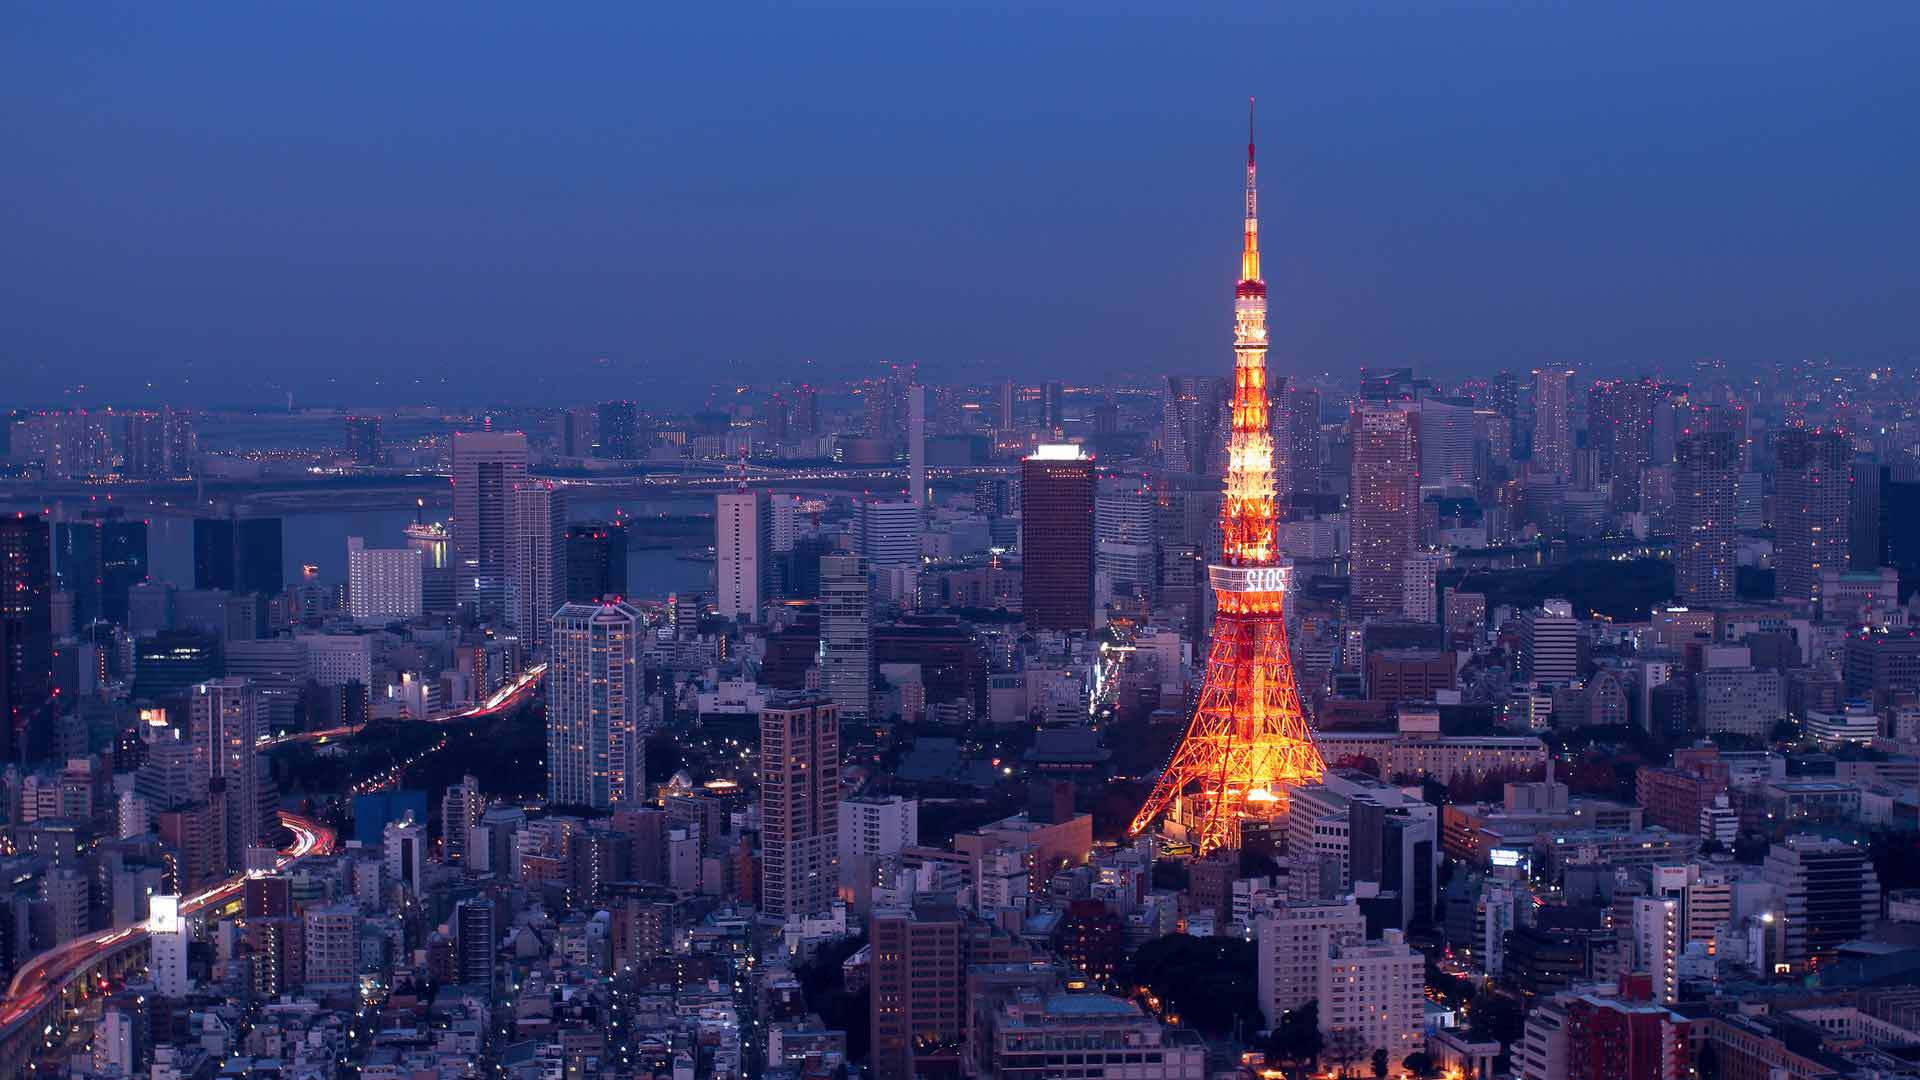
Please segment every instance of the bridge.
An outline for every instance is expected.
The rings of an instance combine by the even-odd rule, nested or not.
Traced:
[[[0,1003],[0,1075],[26,1076],[35,1057],[63,1039],[67,1022],[84,1001],[107,990],[114,980],[144,969],[147,961],[147,923],[143,920],[127,926],[92,933],[70,940],[32,958],[16,973]],[[293,845],[281,851],[274,870],[282,870],[309,856],[332,854],[337,838],[333,830],[313,819],[282,811],[279,820],[293,835]],[[181,915],[219,909],[238,898],[249,875],[242,873],[182,899]]]

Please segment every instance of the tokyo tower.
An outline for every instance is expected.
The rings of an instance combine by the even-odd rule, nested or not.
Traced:
[[[1242,268],[1235,294],[1235,376],[1227,470],[1220,520],[1223,542],[1221,562],[1208,568],[1217,607],[1206,668],[1194,718],[1130,830],[1137,834],[1165,815],[1167,835],[1190,844],[1196,856],[1240,845],[1241,822],[1251,819],[1271,820],[1285,814],[1288,786],[1318,780],[1326,766],[1312,739],[1294,679],[1282,611],[1286,572],[1276,561],[1273,456],[1266,377],[1266,292],[1259,265],[1254,147],[1250,104]]]

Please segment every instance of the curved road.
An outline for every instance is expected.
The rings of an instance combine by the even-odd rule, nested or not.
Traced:
[[[62,991],[77,973],[122,944],[146,935],[145,920],[128,926],[94,933],[67,942],[32,958],[14,977],[0,1006],[0,1033],[11,1034],[11,1030],[21,1019],[34,1015],[51,996]],[[332,854],[337,837],[332,829],[312,819],[281,810],[279,819],[294,835],[294,844],[281,852],[274,869],[281,870],[307,856]],[[241,874],[182,899],[180,911],[183,916],[222,904],[241,892],[248,875]]]
[[[529,696],[546,672],[548,666],[544,663],[533,666],[482,702],[459,710],[424,718],[424,722],[438,724],[453,723],[493,715],[516,705]],[[362,729],[358,724],[320,730],[296,732],[262,738],[257,745],[262,749],[289,743],[309,741],[324,742],[330,739],[349,736]]]
[[[64,991],[76,976],[107,954],[147,934],[145,920],[128,926],[97,932],[73,939],[32,958],[17,972],[0,1001],[0,1045],[13,1037],[20,1022],[37,1014],[52,997]],[[536,665],[480,703],[426,719],[431,723],[451,723],[493,715],[517,705],[534,691],[546,671],[546,664]],[[284,869],[306,856],[332,854],[337,838],[334,830],[312,819],[281,810],[279,819],[294,835],[294,844],[281,852],[274,869]],[[242,890],[247,875],[241,874],[182,899],[180,913],[184,916],[226,903]],[[293,733],[261,739],[262,748],[293,742],[318,741],[349,736],[358,728],[343,727]]]

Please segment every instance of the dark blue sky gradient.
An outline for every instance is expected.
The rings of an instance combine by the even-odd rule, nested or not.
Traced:
[[[1593,368],[1678,368],[1709,354],[1743,365],[1814,358],[1904,363],[1920,352],[1919,6],[1909,3],[1354,7],[1348,4],[1082,5],[432,4],[60,4],[0,7],[0,405],[78,399],[342,403],[676,397],[712,380],[831,376],[889,360],[918,360],[941,381],[1045,373],[1073,379],[1226,367],[1246,95],[1259,95],[1265,245],[1278,371],[1404,364],[1441,376],[1558,359]]]

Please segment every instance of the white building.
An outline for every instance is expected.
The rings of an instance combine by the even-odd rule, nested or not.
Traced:
[[[1478,422],[1472,408],[1435,399],[1425,399],[1418,404],[1418,428],[1421,483],[1423,487],[1463,488],[1472,486],[1475,476],[1475,447]]]
[[[716,499],[716,572],[719,614],[745,622],[758,622],[769,593],[773,531],[768,495],[760,491],[742,491],[719,494]]]
[[[326,687],[336,687],[356,682],[370,688],[372,679],[373,637],[355,634],[304,634],[297,637],[306,650],[308,672],[315,681]]]
[[[1671,1004],[1677,996],[1677,965],[1682,945],[1683,934],[1679,900],[1665,897],[1635,897],[1632,902],[1634,961],[1635,969],[1650,974],[1654,1001]]]
[[[1155,507],[1151,492],[1137,489],[1099,494],[1096,499],[1094,529],[1097,602],[1152,589],[1156,580],[1157,558],[1154,539]]]
[[[877,568],[902,566],[918,568],[921,564],[921,542],[922,518],[920,508],[909,501],[886,501],[874,500],[861,503],[857,522],[860,551],[870,566]]]
[[[184,996],[192,990],[187,963],[190,928],[179,912],[179,897],[175,895],[156,895],[151,897],[147,924],[150,944],[149,974],[157,993],[164,997]]]
[[[1363,940],[1366,932],[1365,920],[1357,904],[1351,900],[1340,902],[1293,904],[1280,905],[1256,919],[1257,963],[1259,1000],[1270,1027],[1278,1025],[1281,1015],[1318,999],[1323,964],[1333,944]]]
[[[1863,701],[1848,701],[1837,711],[1807,709],[1805,724],[1807,734],[1826,745],[1842,743],[1871,743],[1880,733],[1880,719],[1870,703]]]
[[[645,799],[643,736],[644,676],[639,653],[644,626],[639,612],[623,602],[609,601],[596,604],[566,604],[552,618],[551,667],[548,674],[547,761],[549,799],[552,803],[603,808],[638,804]]]
[[[891,855],[918,844],[918,801],[896,795],[864,797],[846,800],[841,804],[839,850],[843,864],[852,857]]]
[[[357,621],[379,623],[402,621],[420,616],[423,611],[422,580],[422,553],[418,548],[374,549],[365,547],[362,537],[347,537],[348,613]]]
[[[1352,1038],[1366,1057],[1383,1048],[1392,1069],[1412,1053],[1424,1051],[1424,962],[1421,954],[1406,944],[1403,931],[1388,928],[1380,941],[1334,943],[1323,960],[1317,999],[1321,1028],[1327,1039]]]

